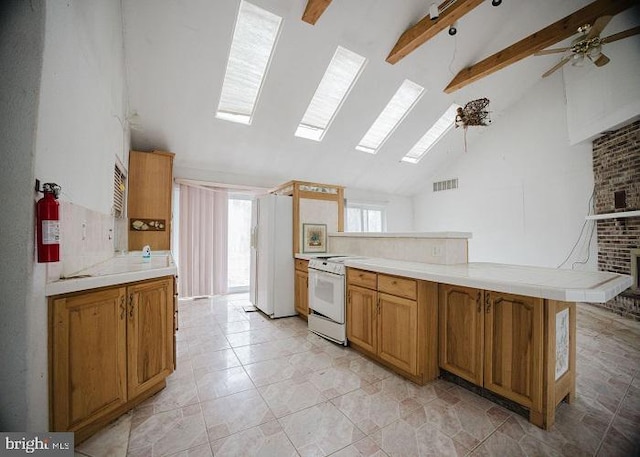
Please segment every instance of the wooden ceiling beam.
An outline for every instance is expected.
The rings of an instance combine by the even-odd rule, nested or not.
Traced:
[[[570,37],[577,33],[577,28],[585,24],[592,24],[599,17],[606,15],[615,15],[637,4],[637,0],[596,0],[596,1],[564,18],[471,66],[460,71],[443,91],[447,93],[451,93],[504,68],[550,46]]]
[[[307,5],[303,14],[302,19],[303,21],[308,23],[314,25],[320,17],[324,12],[331,2],[331,0],[308,0]]]
[[[428,14],[417,23],[408,29],[402,34],[390,53],[386,60],[393,65],[443,30],[448,28],[463,16],[482,3],[483,0],[457,0],[452,5],[450,0],[446,0],[438,7],[442,10],[445,6],[450,5],[441,13],[437,19],[432,20]]]

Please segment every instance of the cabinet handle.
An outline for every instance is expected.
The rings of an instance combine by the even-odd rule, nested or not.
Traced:
[[[125,297],[123,294],[120,298],[120,319],[123,319],[126,312],[125,301]]]
[[[485,292],[485,303],[486,313],[490,313],[491,307],[491,303],[492,305],[491,299],[490,292]]]
[[[378,296],[377,302],[376,313],[379,314],[380,312],[380,299]]]
[[[134,294],[130,294],[129,297],[129,317],[132,318],[133,318],[134,306],[134,299],[133,301]]]
[[[477,301],[476,299],[477,305],[477,312],[480,313],[481,313],[482,309],[481,295],[481,291],[479,289],[477,295]]]
[[[347,301],[350,305],[351,303],[351,292],[349,289],[347,296]]]

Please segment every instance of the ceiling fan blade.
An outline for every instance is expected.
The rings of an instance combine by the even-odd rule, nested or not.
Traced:
[[[600,54],[600,55],[597,59],[593,61],[594,63],[597,67],[601,67],[605,65],[610,62],[610,59],[606,56],[604,54]]]
[[[544,78],[550,75],[559,69],[568,62],[571,58],[571,56],[564,56],[559,62],[541,76]]]
[[[535,53],[533,54],[537,56],[553,54],[560,53],[564,52],[570,49],[570,47],[567,47],[563,48],[559,48],[543,50],[542,50]]]
[[[609,15],[605,15],[597,18],[592,26],[589,31],[585,39],[590,39],[600,35],[600,34],[608,24],[613,17]]]
[[[635,35],[640,34],[640,26],[638,26],[627,30],[611,35],[602,39],[601,42],[607,44],[605,43],[610,43],[627,37]]]

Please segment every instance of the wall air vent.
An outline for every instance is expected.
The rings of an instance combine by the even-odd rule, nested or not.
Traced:
[[[433,183],[433,192],[437,192],[442,191],[456,189],[458,188],[458,178],[454,178],[452,179],[446,180]]]

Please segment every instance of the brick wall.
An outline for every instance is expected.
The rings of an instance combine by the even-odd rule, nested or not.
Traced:
[[[593,165],[595,188],[595,214],[640,210],[640,120],[614,131],[607,133],[593,142]],[[630,250],[640,248],[640,217],[601,220],[597,221],[598,253],[598,270],[626,274],[631,274]],[[621,314],[640,320],[640,293],[629,290],[602,306]],[[615,209],[615,192],[625,191],[626,207]]]

